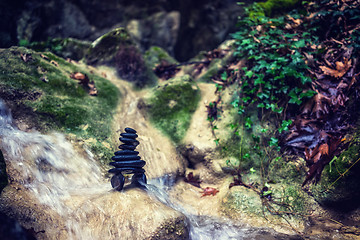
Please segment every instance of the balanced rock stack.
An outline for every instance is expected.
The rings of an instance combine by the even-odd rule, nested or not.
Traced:
[[[142,158],[138,156],[139,152],[134,150],[140,142],[135,139],[139,136],[135,133],[137,133],[134,129],[127,127],[125,129],[125,133],[121,133],[119,140],[124,143],[119,146],[120,151],[114,152],[115,156],[111,157],[114,162],[110,162],[109,164],[115,167],[107,172],[116,174],[111,178],[111,184],[114,189],[121,191],[123,188],[125,182],[125,178],[122,174],[134,174],[131,180],[132,184],[137,186],[141,186],[147,182],[145,174],[145,171],[142,167],[147,163],[143,160],[139,160]]]

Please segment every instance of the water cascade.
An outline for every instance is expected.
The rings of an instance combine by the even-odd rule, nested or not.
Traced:
[[[37,211],[43,214],[38,215],[41,219],[34,217],[34,221],[43,221],[45,226],[45,235],[37,235],[38,239],[129,239],[135,236],[148,236],[147,224],[151,222],[160,225],[167,218],[177,218],[185,215],[190,239],[252,239],[262,233],[255,229],[236,226],[227,221],[205,216],[199,216],[188,213],[177,199],[171,199],[168,193],[176,183],[174,177],[166,176],[150,179],[145,186],[146,191],[139,189],[128,189],[121,192],[113,191],[108,179],[104,177],[106,169],[102,169],[93,158],[91,152],[86,150],[82,154],[67,140],[63,134],[55,133],[44,135],[38,132],[23,132],[13,125],[11,115],[4,104],[0,100],[0,146],[5,158],[9,175],[11,175],[10,184],[17,187],[30,196],[31,201],[24,207],[40,205]],[[268,238],[264,234],[262,239],[271,239],[271,234],[267,233]],[[9,190],[5,189],[2,194],[2,200],[6,194]],[[39,227],[35,232],[42,231]]]

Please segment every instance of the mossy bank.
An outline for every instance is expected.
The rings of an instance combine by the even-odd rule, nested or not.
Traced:
[[[185,135],[186,132],[190,124],[192,115],[196,110],[200,97],[200,91],[196,84],[187,74],[179,78],[175,78],[161,84],[153,90],[145,100],[150,118],[154,125],[163,131],[163,133],[171,138],[175,143],[179,143]]]
[[[104,78],[95,74],[89,69],[65,60],[51,53],[47,52],[40,53],[21,47],[12,47],[12,48],[0,50],[0,98],[4,100],[12,111],[12,114],[18,124],[25,124],[25,130],[34,128],[42,132],[46,132],[54,130],[74,135],[78,138],[88,142],[90,147],[98,157],[102,159],[109,158],[112,152],[110,139],[112,116],[119,102],[120,94],[117,88],[110,82]],[[88,89],[77,80],[71,78],[70,74],[80,72],[88,77],[90,82],[94,82],[97,92],[96,96],[89,95]]]

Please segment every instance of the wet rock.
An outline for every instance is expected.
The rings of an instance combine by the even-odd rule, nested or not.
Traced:
[[[159,240],[157,239],[166,240],[185,240],[189,239],[189,230],[186,228],[184,228],[184,223],[185,219],[181,218],[177,218],[159,227],[156,231],[149,239],[150,240]]]
[[[207,149],[203,151],[198,148],[192,144],[188,144],[186,145],[182,144],[178,146],[177,149],[182,156],[188,161],[190,166],[194,166],[198,163],[202,162],[205,160],[205,156],[207,156],[211,150],[209,149]]]
[[[6,165],[1,149],[0,152],[0,193],[1,193],[3,189],[8,183],[8,179],[6,171]]]
[[[10,218],[4,214],[0,212],[0,223],[1,221],[0,230],[0,238],[4,240],[35,240],[37,239],[33,236],[36,234],[33,230],[33,229],[28,230],[24,228],[15,220]]]
[[[66,205],[71,214],[64,212],[60,214],[49,207],[40,203],[36,198],[31,191],[27,190],[22,186],[11,185],[5,189],[0,199],[0,211],[13,218],[18,220],[21,225],[27,229],[31,229],[37,239],[68,239],[72,237],[79,238],[89,236],[93,239],[115,239],[119,238],[130,239],[153,239],[158,236],[162,237],[154,239],[186,239],[188,231],[184,216],[180,213],[151,198],[144,191],[133,189],[128,189],[124,192],[119,193],[113,192],[93,196],[92,200],[82,196],[74,195]],[[77,228],[76,232],[71,232],[73,228]]]
[[[168,12],[160,12],[150,16],[147,18],[138,20],[136,19],[132,20],[127,24],[126,28],[142,52],[150,48],[150,46],[159,46],[167,51],[170,55],[174,55],[174,48],[178,35],[179,28],[180,24],[180,13],[176,11]]]

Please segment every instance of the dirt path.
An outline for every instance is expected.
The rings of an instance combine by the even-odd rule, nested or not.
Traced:
[[[144,96],[147,90],[138,91],[134,91],[129,83],[118,78],[113,69],[104,67],[100,70],[106,73],[107,77],[113,84],[117,86],[120,91],[122,96],[121,101],[114,118],[115,119],[115,129],[118,133],[123,132],[125,127],[129,127],[133,128],[138,132],[140,144],[137,149],[140,153],[139,154],[147,163],[144,168],[146,170],[146,174],[149,179],[163,176],[166,174],[176,174],[184,172],[184,162],[182,158],[178,156],[175,147],[169,139],[161,134],[159,130],[154,128],[144,114],[138,107],[139,102]],[[120,143],[118,139],[114,139],[114,141]]]

